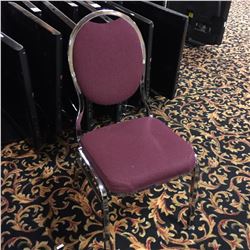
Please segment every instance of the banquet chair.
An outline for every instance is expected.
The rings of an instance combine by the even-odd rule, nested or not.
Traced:
[[[190,213],[193,213],[199,173],[196,163],[196,156],[191,145],[177,135],[163,122],[153,117],[150,111],[145,95],[144,83],[145,65],[145,46],[140,31],[134,22],[126,15],[114,10],[100,10],[87,15],[78,23],[72,32],[69,43],[68,58],[71,73],[79,99],[79,108],[76,123],[76,131],[79,155],[78,163],[82,165],[85,174],[102,205],[104,229],[104,249],[110,249],[112,245],[109,238],[109,211],[108,202],[110,195],[129,195],[158,184],[162,184],[173,178],[193,171],[190,200]],[[84,99],[100,105],[111,105],[121,103],[133,95],[140,86],[142,99],[147,111],[147,116],[126,121],[122,121],[83,133],[81,126],[84,109]],[[93,22],[93,19],[101,16],[112,16],[117,18],[107,23]]]

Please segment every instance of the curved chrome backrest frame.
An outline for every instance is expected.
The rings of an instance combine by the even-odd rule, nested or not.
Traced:
[[[79,105],[78,113],[76,121],[76,125],[77,139],[79,143],[81,134],[82,136],[81,125],[81,121],[83,116],[84,108],[83,95],[77,81],[74,69],[73,60],[73,52],[74,44],[77,34],[86,23],[97,17],[102,16],[108,15],[120,17],[126,21],[133,27],[137,34],[140,42],[142,53],[143,74],[140,83],[140,89],[142,100],[149,114],[149,108],[146,99],[146,95],[144,86],[145,76],[146,54],[145,44],[139,29],[133,20],[128,16],[118,11],[106,9],[96,11],[89,14],[80,20],[75,27],[70,35],[68,53],[68,61],[71,74],[75,88],[77,92],[78,99]]]

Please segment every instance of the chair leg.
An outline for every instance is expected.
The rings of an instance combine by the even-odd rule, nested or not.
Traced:
[[[190,228],[192,223],[192,220],[194,216],[194,208],[196,207],[197,197],[198,184],[200,176],[200,171],[199,166],[197,163],[193,171],[192,176],[190,189],[189,206],[189,214],[187,226]]]
[[[106,250],[111,250],[110,234],[109,231],[109,214],[108,199],[108,195],[104,187],[103,187],[99,190],[101,190],[102,199],[103,217],[103,224],[104,228],[103,232],[104,248]]]
[[[82,165],[84,173],[97,196],[97,197],[102,204],[103,214],[103,224],[104,228],[103,232],[104,248],[106,250],[111,250],[111,245],[109,229],[109,216],[108,197],[108,193],[104,185],[100,179],[93,173],[91,171],[91,166],[84,153],[83,152],[81,146],[78,150],[83,160],[83,164],[80,163],[82,163],[80,159],[79,158],[78,164]]]

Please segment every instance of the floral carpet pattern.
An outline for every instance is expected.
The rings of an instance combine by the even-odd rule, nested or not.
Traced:
[[[112,197],[109,204],[111,225],[110,230],[114,249],[163,250],[197,249],[212,250],[250,249],[250,72],[250,33],[249,29],[250,17],[250,2],[233,1],[223,42],[220,46],[205,46],[197,48],[185,48],[184,51],[176,97],[172,101],[159,96],[149,102],[155,116],[167,123],[176,133],[192,144],[197,155],[201,172],[198,193],[198,199],[192,229],[185,229],[188,215],[188,201],[191,176],[187,175],[173,180],[166,184],[149,189],[130,197]],[[25,141],[9,144],[2,149],[1,186],[2,225],[1,240],[2,249],[56,249],[60,244],[64,250],[83,249],[103,250],[102,231],[102,210],[99,202],[84,176],[81,168],[76,163],[76,144],[71,132],[65,132],[55,145],[45,145],[39,154],[33,151]],[[131,113],[127,118],[134,117]]]

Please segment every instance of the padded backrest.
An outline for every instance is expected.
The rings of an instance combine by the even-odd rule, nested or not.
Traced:
[[[141,42],[139,38],[138,33],[130,23],[122,18],[119,18],[108,23],[97,23],[89,21],[81,26],[78,31],[73,42],[72,55],[73,68],[78,86],[83,94],[90,101],[98,104],[105,105],[117,104],[127,99],[134,94],[138,87],[141,79],[144,73],[144,64],[145,64]]]

